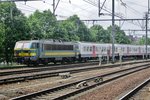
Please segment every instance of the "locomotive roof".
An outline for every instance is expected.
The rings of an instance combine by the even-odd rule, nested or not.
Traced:
[[[56,44],[54,43],[58,44],[60,43],[61,44],[72,44],[76,42],[66,42],[58,40],[24,40],[22,41],[16,41],[19,42],[40,42],[49,43],[53,43]]]

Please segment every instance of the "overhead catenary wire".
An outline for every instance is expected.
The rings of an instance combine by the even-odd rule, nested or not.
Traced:
[[[72,13],[75,13],[73,11],[67,8],[59,6],[60,9],[61,7],[61,11],[63,8],[63,10],[68,11]],[[56,14],[57,17],[65,18],[69,18],[69,16],[63,15],[59,13],[60,14]],[[51,5],[51,4],[45,1],[42,2],[49,5]],[[89,17],[87,16],[82,15],[83,17],[87,17],[89,20]],[[69,3],[70,5],[70,1],[68,2],[64,3],[66,4]],[[60,2],[62,2],[61,0]],[[71,2],[71,4],[72,4],[72,3]]]
[[[103,9],[103,10],[110,14],[111,16],[112,14],[113,13],[109,10],[108,9],[105,5]],[[88,3],[96,7],[97,7],[97,4],[91,3],[92,2],[87,2],[87,0],[82,0],[85,1],[87,3]],[[120,16],[116,14],[114,14],[115,16],[121,19],[123,19],[122,16]],[[141,27],[141,26],[132,22],[128,22],[139,27]]]
[[[132,4],[138,6],[145,8],[148,8],[146,6],[139,4],[135,2],[129,1],[125,1]]]
[[[78,11],[78,13],[82,11],[86,11],[86,12],[90,13],[91,16],[94,16],[96,14],[86,9],[90,7],[84,8],[83,8],[73,3],[70,3],[69,1],[70,5],[71,5],[80,9],[82,10],[80,11]],[[63,1],[60,2],[67,3],[68,3],[69,2]],[[92,13],[92,14],[91,15],[91,13]],[[86,17],[87,17],[87,16],[86,15]],[[89,19],[90,19],[90,18],[89,17]]]

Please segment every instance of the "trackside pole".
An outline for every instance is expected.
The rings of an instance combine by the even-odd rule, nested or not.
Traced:
[[[122,59],[123,53],[120,47],[119,52],[119,60],[121,67],[122,65]]]
[[[108,65],[109,61],[110,50],[107,50],[107,63]]]
[[[107,55],[107,65],[109,62],[109,55]]]
[[[101,66],[102,55],[98,55],[99,57],[99,66]]]
[[[120,57],[119,56],[120,60],[120,64],[122,67],[122,55],[119,55]]]

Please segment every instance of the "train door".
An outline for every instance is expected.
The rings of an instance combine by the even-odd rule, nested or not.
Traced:
[[[141,48],[139,46],[139,56],[141,53]]]
[[[96,57],[96,48],[94,44],[93,47],[93,51],[92,56],[95,57]]]
[[[129,47],[127,47],[127,55],[129,55]]]

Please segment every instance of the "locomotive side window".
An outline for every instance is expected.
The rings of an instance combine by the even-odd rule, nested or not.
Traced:
[[[73,45],[56,45],[48,44],[44,44],[44,49],[47,50],[73,50]]]
[[[47,50],[52,50],[52,48],[50,47],[53,47],[49,44],[44,44],[44,49]]]
[[[35,49],[39,48],[39,43],[32,43],[32,44],[31,48]]]

